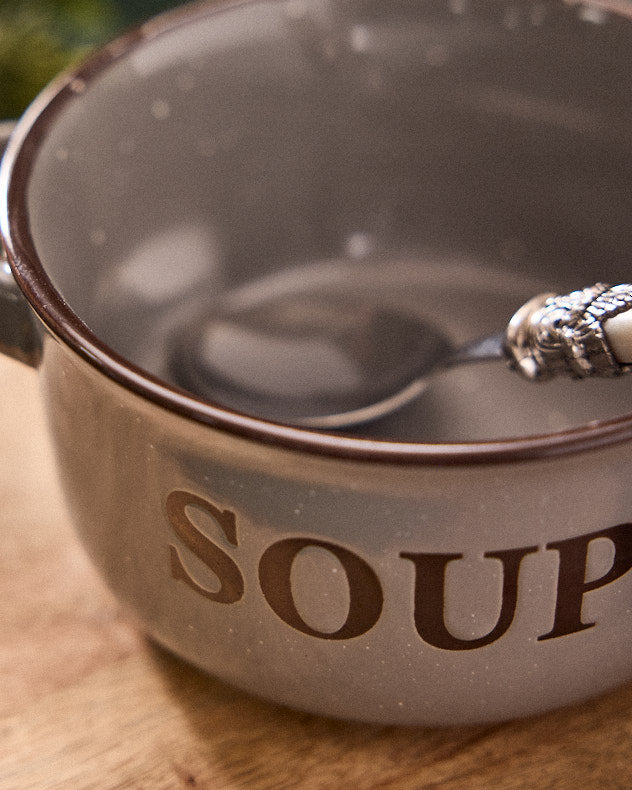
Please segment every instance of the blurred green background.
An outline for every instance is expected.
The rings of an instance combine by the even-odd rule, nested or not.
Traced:
[[[60,71],[128,28],[166,9],[183,4],[184,0],[0,0],[0,120],[17,118],[40,90]]]

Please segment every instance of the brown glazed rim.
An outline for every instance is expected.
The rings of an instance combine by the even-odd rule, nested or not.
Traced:
[[[254,441],[320,455],[364,461],[426,465],[472,464],[532,460],[565,455],[602,447],[632,439],[632,415],[592,423],[567,431],[504,440],[463,443],[403,443],[354,438],[312,431],[271,423],[207,403],[146,373],[116,353],[90,331],[53,286],[37,254],[29,229],[26,194],[32,163],[49,126],[66,102],[112,63],[138,45],[203,16],[248,3],[253,0],[230,2],[196,3],[161,15],[119,38],[98,52],[77,68],[59,77],[36,99],[18,124],[4,156],[0,176],[0,230],[15,278],[34,311],[53,334],[102,373],[131,391],[177,414]],[[597,4],[630,17],[616,0],[596,0]]]

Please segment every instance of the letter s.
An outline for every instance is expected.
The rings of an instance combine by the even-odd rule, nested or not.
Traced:
[[[194,579],[185,567],[176,546],[170,543],[171,573],[174,579],[182,581],[198,593],[213,601],[221,603],[235,603],[242,598],[244,591],[244,582],[242,574],[234,561],[195,526],[187,515],[186,510],[189,506],[202,510],[211,516],[218,525],[228,542],[237,547],[236,521],[234,513],[228,510],[221,510],[210,502],[201,497],[186,491],[175,490],[168,495],[165,506],[167,517],[174,531],[187,548],[219,578],[220,586],[217,591],[209,590]]]

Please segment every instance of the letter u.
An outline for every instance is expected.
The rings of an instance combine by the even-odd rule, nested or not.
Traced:
[[[473,639],[461,639],[454,636],[446,628],[444,616],[445,583],[446,569],[449,562],[463,558],[463,554],[445,554],[401,553],[400,557],[413,561],[415,568],[414,618],[417,632],[424,641],[435,647],[446,650],[469,650],[483,647],[492,643],[501,637],[509,628],[514,618],[516,608],[520,567],[523,557],[538,550],[537,546],[528,547],[485,553],[483,557],[501,560],[503,568],[502,598],[499,617],[493,629],[487,635]]]

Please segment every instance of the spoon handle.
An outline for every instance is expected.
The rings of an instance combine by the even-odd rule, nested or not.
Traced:
[[[614,286],[600,283],[566,295],[543,294],[532,299],[517,311],[508,325],[504,346],[510,364],[529,379],[547,379],[557,374],[565,374],[575,378],[594,376],[609,377],[620,375],[632,369],[632,285],[625,284]]]
[[[502,332],[497,334],[477,339],[461,346],[454,352],[446,362],[446,366],[452,367],[471,362],[484,362],[502,359],[506,359],[506,333]]]

